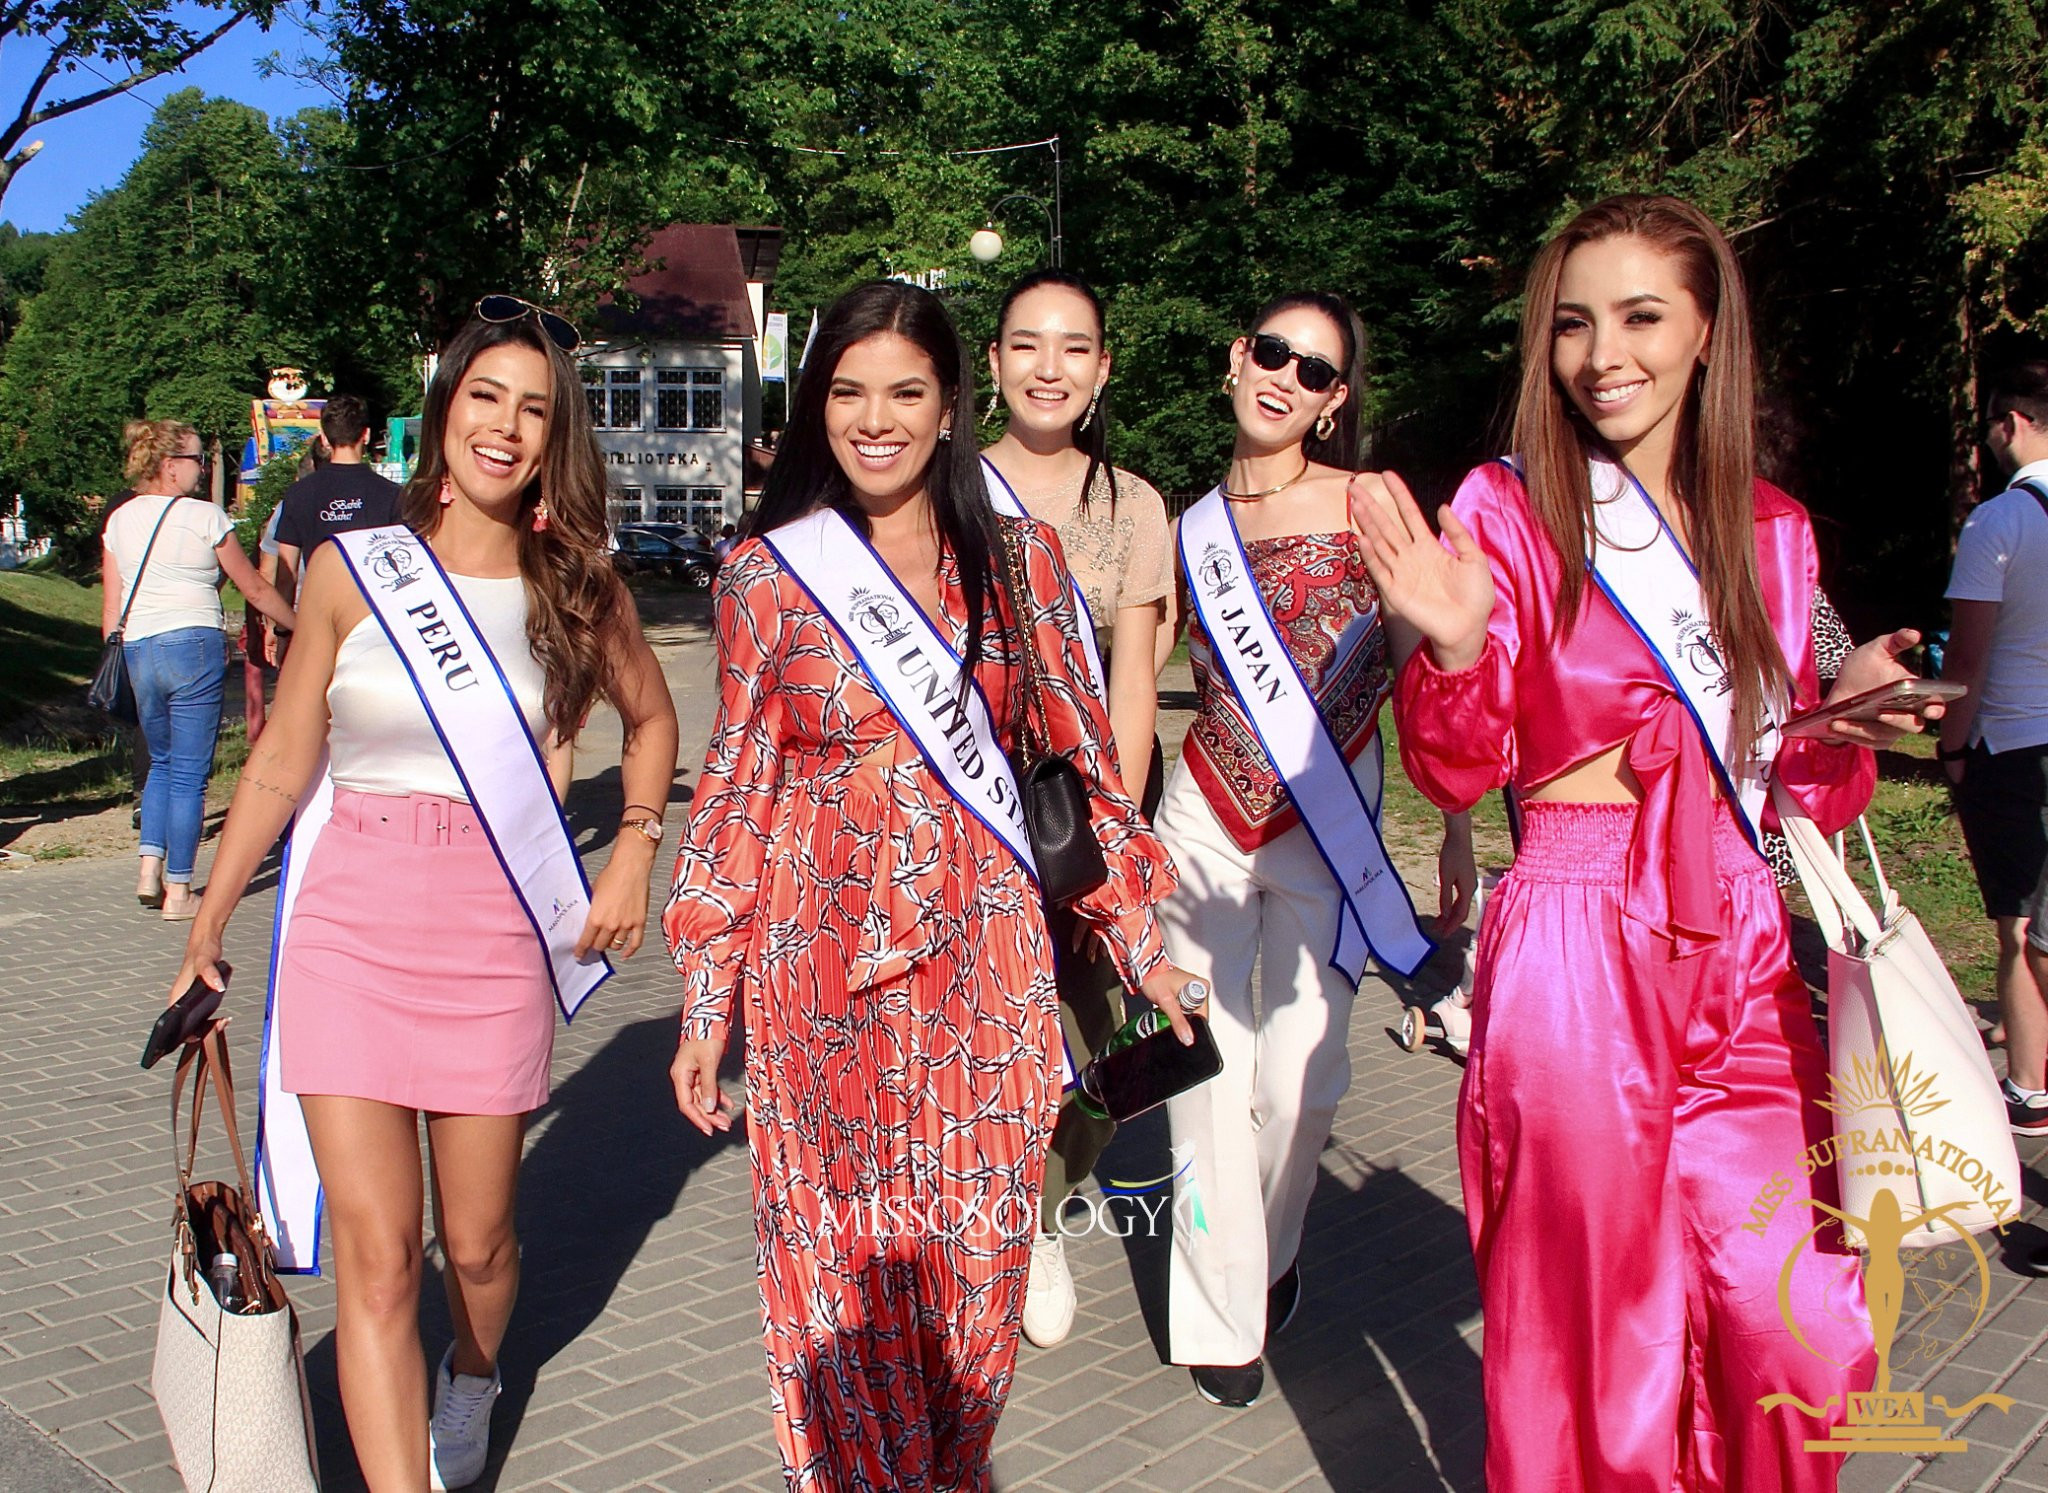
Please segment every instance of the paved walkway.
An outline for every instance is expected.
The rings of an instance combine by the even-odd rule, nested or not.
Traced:
[[[1162,1366],[1164,1246],[1134,1209],[1071,1215],[1080,1314],[1073,1338],[1050,1353],[1025,1347],[996,1450],[1003,1489],[1331,1489],[1471,1493],[1482,1487],[1478,1306],[1464,1237],[1452,1140],[1458,1067],[1444,1055],[1407,1055],[1390,1039],[1400,997],[1375,978],[1361,994],[1351,1042],[1355,1079],[1328,1149],[1303,1248],[1305,1311],[1271,1350],[1268,1398],[1251,1412],[1223,1412],[1196,1399],[1183,1370]],[[674,1045],[675,979],[657,955],[642,955],[557,1040],[554,1099],[533,1125],[522,1187],[523,1296],[503,1353],[506,1383],[485,1490],[780,1489],[759,1338],[747,1161],[739,1140],[706,1141],[677,1118],[664,1073]],[[142,1039],[177,963],[184,932],[137,913],[127,859],[52,863],[0,874],[0,956],[8,1031],[0,1056],[0,1482],[5,1493],[116,1487],[138,1493],[179,1488],[147,1384],[168,1230],[167,1075],[135,1068]],[[1968,1453],[1850,1460],[1847,1489],[2048,1488],[2048,1292],[2006,1269],[1994,1253],[1988,1325],[1934,1373],[1930,1388],[1957,1402],[1994,1387],[2021,1401],[2009,1415],[1983,1411],[1967,1424]],[[330,1282],[306,1278],[291,1285],[304,1324],[328,1489],[359,1488],[336,1396]],[[233,924],[226,953],[245,974],[230,999],[239,1071],[252,1076],[270,919],[265,876]],[[700,628],[681,622],[656,637],[684,714],[684,795],[709,728],[709,656]],[[619,803],[615,743],[597,725],[569,809],[582,846],[601,862]],[[1139,1182],[1167,1172],[1164,1124],[1156,1115],[1126,1128],[1100,1174]],[[447,1339],[445,1310],[436,1300],[423,1313],[433,1351]],[[2044,1237],[2029,1221],[2002,1248],[2022,1254]],[[1926,1292],[1930,1314],[1954,1307],[1938,1284]],[[2031,1173],[2030,1220],[2045,1190]]]

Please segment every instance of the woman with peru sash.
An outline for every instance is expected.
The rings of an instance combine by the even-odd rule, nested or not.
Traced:
[[[1150,812],[1158,803],[1155,651],[1173,581],[1164,503],[1149,483],[1108,461],[1106,386],[1111,366],[1101,302],[1084,281],[1062,270],[1040,268],[1015,281],[1003,297],[988,362],[995,389],[989,408],[1008,407],[1007,428],[982,455],[998,512],[1029,514],[1053,527],[1073,577],[1085,648],[1094,649],[1122,780],[1129,795]],[[1048,1157],[1039,1231],[1034,1240],[1021,1326],[1027,1339],[1044,1348],[1062,1342],[1072,1325],[1076,1299],[1059,1226],[1061,1207],[1092,1170],[1116,1126],[1081,1109],[1070,1092],[1062,1102]],[[1063,1033],[1071,1062],[1083,1066],[1125,1021],[1123,993],[1113,964],[1092,937],[1079,936],[1073,916],[1060,908],[1051,917]]]
[[[983,1489],[991,1486],[990,1445],[1011,1380],[1044,1160],[1061,1088],[1060,1035],[1045,915],[1005,753],[1021,710],[1020,642],[1040,659],[1050,743],[1082,772],[1109,877],[1075,909],[1106,944],[1119,972],[1190,1039],[1152,909],[1175,881],[1165,852],[1120,787],[1057,541],[1039,522],[994,513],[972,441],[972,370],[936,296],[886,281],[850,291],[824,318],[762,505],[720,571],[715,597],[722,700],[663,925],[686,992],[674,1083],[682,1113],[707,1134],[732,1124],[715,1076],[736,1002],[747,1025],[747,1094],[770,1400],[791,1489]],[[1023,596],[1003,579],[1021,566]]]
[[[1804,1449],[1827,1425],[1760,1399],[1785,1394],[1834,1418],[1873,1375],[1872,1339],[1852,1256],[1804,1251],[1782,1286],[1806,1344],[1780,1318],[1781,1277],[1799,1228],[1760,1235],[1740,1226],[1763,1179],[1803,1173],[1798,1158],[1824,1122],[1825,1061],[1789,946],[1787,911],[1757,848],[1769,776],[1831,832],[1860,812],[1874,785],[1872,746],[1919,726],[1912,716],[1839,726],[1836,739],[1779,738],[1771,722],[1814,703],[1815,542],[1804,510],[1754,474],[1754,354],[1740,269],[1723,234],[1693,206],[1669,198],[1621,197],[1587,208],[1538,255],[1527,286],[1513,457],[1473,471],[1432,535],[1397,477],[1360,476],[1353,490],[1361,543],[1387,605],[1425,637],[1400,674],[1395,701],[1405,769],[1425,795],[1450,810],[1512,783],[1523,817],[1517,862],[1484,908],[1459,1136],[1464,1193],[1487,1326],[1483,1369],[1489,1486],[1545,1490],[1834,1489],[1840,1459]],[[1904,675],[1894,655],[1917,637],[1901,631],[1849,654],[1829,695],[1840,699]],[[1802,1184],[1831,1200],[1831,1168]]]
[[[1156,820],[1182,881],[1160,912],[1171,957],[1211,985],[1211,1027],[1225,1063],[1219,1077],[1168,1102],[1177,1193],[1169,1292],[1169,1357],[1188,1367],[1203,1398],[1230,1407],[1250,1405],[1262,1390],[1264,1345],[1292,1316],[1303,1288],[1297,1254],[1322,1147],[1349,1081],[1348,1020],[1368,955],[1411,975],[1432,950],[1377,834],[1383,763],[1376,723],[1390,683],[1389,635],[1350,530],[1344,491],[1356,460],[1363,335],[1353,311],[1336,295],[1296,292],[1270,302],[1232,348],[1226,385],[1238,431],[1227,479],[1179,519],[1176,547],[1187,602],[1199,705]],[[1463,922],[1475,880],[1468,822],[1446,818],[1440,912],[1451,927]]]
[[[280,1269],[315,1270],[323,1224],[333,1227],[340,1393],[366,1486],[378,1493],[465,1486],[483,1474],[501,1345],[519,1281],[514,1205],[525,1115],[546,1101],[555,1008],[568,1012],[640,943],[678,732],[670,695],[607,553],[605,477],[564,321],[509,296],[490,296],[445,350],[425,402],[420,464],[402,499],[402,524],[338,537],[310,555],[273,715],[245,766],[174,992],[200,977],[219,989],[222,933],[231,911],[287,821],[294,826],[281,877],[257,1161],[259,1195]],[[594,889],[585,883],[542,756],[561,757],[600,694],[620,711],[626,817]],[[424,1198],[417,1127],[426,1115],[436,1220],[455,1339],[435,1375],[431,1419],[418,1325]]]

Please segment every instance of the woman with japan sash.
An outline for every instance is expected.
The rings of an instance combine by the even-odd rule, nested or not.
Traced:
[[[1250,1405],[1262,1390],[1264,1345],[1292,1316],[1302,1291],[1297,1252],[1322,1148],[1349,1080],[1348,1020],[1368,956],[1411,975],[1433,949],[1377,834],[1383,763],[1376,722],[1390,683],[1389,644],[1376,593],[1351,536],[1344,492],[1356,459],[1363,334],[1351,309],[1336,295],[1296,292],[1271,302],[1232,348],[1226,385],[1238,431],[1228,478],[1179,519],[1176,550],[1187,600],[1198,709],[1156,820],[1182,879],[1161,912],[1170,955],[1212,988],[1211,1026],[1225,1063],[1219,1077],[1168,1102],[1177,1193],[1169,1295],[1169,1357],[1188,1367],[1203,1398],[1232,1407]],[[1462,923],[1475,881],[1468,822],[1447,816],[1440,911],[1450,927]]]
[[[1798,1344],[1781,1318],[1780,1277],[1799,1233],[1744,1228],[1759,1187],[1782,1175],[1830,1201],[1833,1169],[1806,1174],[1799,1158],[1824,1121],[1826,1063],[1789,947],[1787,910],[1755,845],[1772,776],[1829,832],[1860,812],[1875,782],[1871,747],[1919,726],[1914,716],[1836,725],[1836,738],[1779,737],[1771,722],[1814,702],[1815,542],[1804,510],[1754,474],[1754,356],[1741,271],[1725,238],[1696,208],[1670,198],[1619,197],[1586,209],[1543,248],[1530,272],[1512,458],[1474,470],[1442,515],[1440,544],[1395,476],[1358,478],[1352,508],[1385,603],[1425,636],[1399,677],[1395,702],[1405,769],[1428,798],[1450,810],[1512,783],[1523,817],[1517,861],[1484,908],[1459,1136],[1463,1186],[1487,1329],[1483,1366],[1489,1486],[1557,1490],[1834,1489],[1840,1458],[1804,1449],[1826,1425],[1758,1400],[1784,1394],[1839,1420],[1849,1392],[1870,1386],[1873,1345],[1853,1255],[1803,1252],[1782,1290],[1809,1346]],[[1828,697],[1837,700],[1905,675],[1894,655],[1917,638],[1901,631],[1849,654]]]
[[[323,1227],[332,1226],[339,1386],[363,1479],[378,1493],[465,1486],[483,1474],[498,1358],[520,1275],[513,1213],[525,1116],[546,1101],[555,1009],[568,1013],[642,940],[650,874],[678,744],[673,703],[606,548],[606,486],[566,322],[511,297],[489,296],[444,352],[424,405],[420,464],[402,499],[401,524],[343,535],[310,554],[274,711],[243,772],[174,993],[200,978],[219,989],[222,933],[231,911],[287,821],[293,825],[280,885],[257,1158],[259,1199],[281,1270],[315,1271]],[[542,754],[561,759],[600,694],[620,711],[625,819],[594,889],[584,881]],[[437,1229],[455,1338],[434,1376],[431,1420],[418,1325],[424,1198],[417,1127],[426,1115]]]
[[[663,925],[686,993],[674,1084],[681,1112],[707,1135],[733,1123],[715,1076],[736,1002],[747,1025],[746,1085],[770,1400],[790,1488],[987,1489],[991,1444],[1011,1379],[1046,1147],[1061,1089],[1060,1036],[1045,914],[1005,752],[1017,729],[1021,647],[1040,658],[1048,737],[1082,772],[1109,879],[1076,904],[1124,977],[1191,1039],[1176,996],[1188,977],[1167,964],[1152,908],[1175,881],[1164,850],[1120,788],[1056,540],[1043,524],[993,512],[971,436],[974,403],[967,355],[936,296],[888,281],[851,291],[823,319],[762,504],[720,571],[715,596],[722,699]],[[1004,581],[1020,567],[1028,596]]]
[[[1150,484],[1108,461],[1106,386],[1111,366],[1101,302],[1085,282],[1063,270],[1039,269],[1014,281],[1001,302],[988,360],[995,389],[989,408],[1007,407],[1007,428],[982,455],[999,513],[1029,514],[1053,527],[1073,577],[1084,646],[1093,650],[1126,792],[1150,813],[1162,785],[1155,761],[1157,692],[1154,656],[1173,580],[1165,505]],[[1063,1100],[1049,1151],[1039,1231],[1034,1241],[1022,1321],[1025,1337],[1042,1348],[1058,1344],[1071,1330],[1076,1300],[1060,1227],[1061,1210],[1114,1135],[1114,1122],[1089,1114],[1070,1091]],[[1064,908],[1051,916],[1063,1035],[1073,1064],[1086,1064],[1127,1019],[1114,962]]]

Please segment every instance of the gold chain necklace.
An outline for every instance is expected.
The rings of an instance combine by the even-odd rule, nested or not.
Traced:
[[[1250,502],[1274,495],[1294,485],[1307,476],[1313,464],[1305,455],[1303,468],[1293,476],[1274,486],[1257,492],[1237,493],[1228,489],[1227,485],[1221,486],[1220,491],[1227,500],[1241,502]]]

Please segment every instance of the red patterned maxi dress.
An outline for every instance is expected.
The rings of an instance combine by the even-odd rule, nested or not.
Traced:
[[[715,605],[722,701],[662,925],[685,988],[684,1035],[720,1036],[738,996],[749,1037],[746,1085],[771,1403],[789,1487],[804,1490],[985,1489],[995,1426],[1009,1388],[1046,1146],[1059,1099],[1059,1030],[1050,950],[1037,888],[1006,847],[947,792],[871,686],[843,637],[764,544],[737,546],[721,569]],[[1082,769],[1111,877],[1078,905],[1133,986],[1165,959],[1152,909],[1176,884],[1168,857],[1119,786],[1104,709],[1091,690],[1056,539],[1037,521],[1002,519],[1009,541],[1022,543],[1053,743]],[[1013,728],[1014,633],[988,626],[976,679],[1006,742]],[[942,633],[963,652],[967,625],[956,564],[941,558]]]

